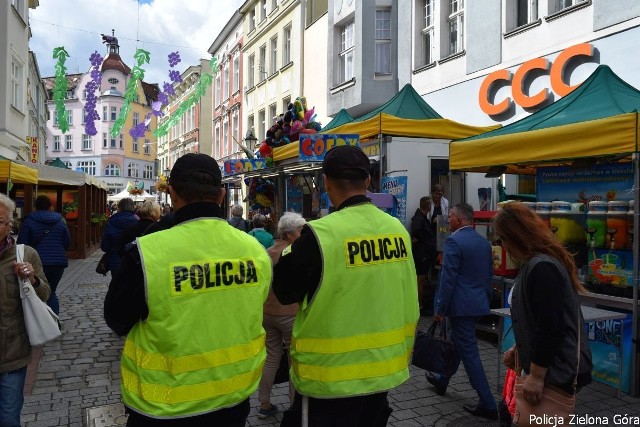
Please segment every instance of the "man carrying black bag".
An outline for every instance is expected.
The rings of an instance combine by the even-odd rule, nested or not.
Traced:
[[[493,276],[493,261],[490,243],[473,229],[473,208],[465,203],[458,203],[449,212],[449,228],[452,233],[445,241],[442,267],[439,285],[435,295],[434,321],[439,321],[447,315],[456,349],[452,375],[447,376],[437,372],[427,372],[427,380],[436,387],[436,392],[441,395],[445,393],[451,376],[457,371],[460,361],[463,362],[471,384],[478,394],[480,403],[474,405],[465,404],[463,408],[471,414],[492,420],[498,419],[496,401],[491,392],[481,361],[475,333],[476,324],[481,317],[490,313],[489,304],[492,289],[491,284]]]

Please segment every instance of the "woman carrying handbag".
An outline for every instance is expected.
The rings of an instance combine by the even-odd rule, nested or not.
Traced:
[[[516,345],[504,353],[505,366],[519,371],[521,367],[526,376],[516,378],[516,405],[513,422],[517,425],[550,425],[559,424],[558,419],[572,413],[575,408],[575,395],[580,388],[591,381],[591,354],[586,335],[583,330],[584,325],[578,294],[585,291],[579,280],[573,258],[536,214],[520,203],[507,203],[493,219],[494,229],[502,245],[511,256],[523,263],[510,296],[511,314]],[[564,419],[566,425],[570,420]]]
[[[0,292],[4,297],[0,299],[0,360],[0,425],[9,427],[20,426],[20,414],[23,403],[23,391],[26,375],[26,368],[31,359],[31,347],[25,326],[20,290],[20,282],[25,279],[30,282],[40,300],[47,301],[50,291],[38,254],[32,247],[24,247],[24,261],[19,263],[16,260],[16,245],[14,239],[10,235],[15,204],[7,195],[0,194]]]

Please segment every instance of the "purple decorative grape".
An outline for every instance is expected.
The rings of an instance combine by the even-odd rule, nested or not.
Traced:
[[[101,74],[100,70],[96,69],[92,69],[92,70],[90,73],[91,78],[95,81],[101,80]]]
[[[165,82],[163,86],[164,93],[167,95],[175,96],[175,92],[173,86],[169,83]]]
[[[169,76],[172,82],[182,82],[182,78],[180,72],[176,70],[170,70],[169,72]]]
[[[145,124],[143,122],[133,127],[129,130],[129,134],[134,138],[142,138],[145,136],[146,128]]]
[[[158,95],[158,101],[160,101],[162,105],[168,104],[168,97],[164,92],[160,92]]]
[[[174,52],[173,52],[168,55],[168,59],[170,67],[174,67],[176,65],[180,62],[181,62],[181,59],[178,51]]]
[[[101,64],[103,59],[100,54],[96,51],[94,51],[94,52],[90,57],[90,61],[93,67],[99,67]]]

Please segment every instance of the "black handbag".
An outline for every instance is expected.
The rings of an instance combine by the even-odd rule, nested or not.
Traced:
[[[111,252],[107,252],[102,255],[96,267],[96,273],[104,275],[106,275],[109,270],[109,265],[111,254]]]
[[[279,366],[274,379],[274,384],[278,384],[290,381],[289,380],[289,368],[288,355],[288,351],[286,347],[283,342],[283,353],[281,357]]]
[[[412,364],[417,367],[448,377],[454,374],[453,369],[453,364],[455,357],[455,344],[447,335],[445,321],[438,322],[434,321],[427,331],[419,331],[416,336],[412,359]],[[440,326],[439,334],[436,337],[436,328]]]

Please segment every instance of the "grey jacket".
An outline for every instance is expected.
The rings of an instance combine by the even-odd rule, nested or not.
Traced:
[[[21,300],[17,277],[13,269],[13,264],[16,259],[15,245],[0,254],[0,304],[0,374],[27,366],[31,359],[31,348],[25,327]],[[36,293],[41,300],[46,301],[50,293],[50,289],[44,273],[38,253],[32,247],[24,246],[24,259],[33,265],[34,270],[40,284],[35,289]]]
[[[580,307],[578,294],[573,288],[565,268],[559,261],[547,255],[537,254],[524,264],[515,281],[514,288],[512,292],[511,313],[513,324],[513,330],[521,366],[528,374],[530,366],[534,332],[535,327],[528,303],[524,296],[528,294],[527,287],[537,285],[527,281],[529,273],[537,263],[546,262],[554,264],[562,274],[564,280],[557,285],[562,287],[562,297],[564,301],[563,320],[563,329],[567,331],[560,350],[549,367],[545,379],[545,384],[556,386],[570,390],[575,377],[578,364],[577,357],[578,324],[582,329],[580,335],[582,357],[580,363],[580,372],[591,371],[591,354],[587,334],[584,330],[584,321]]]

